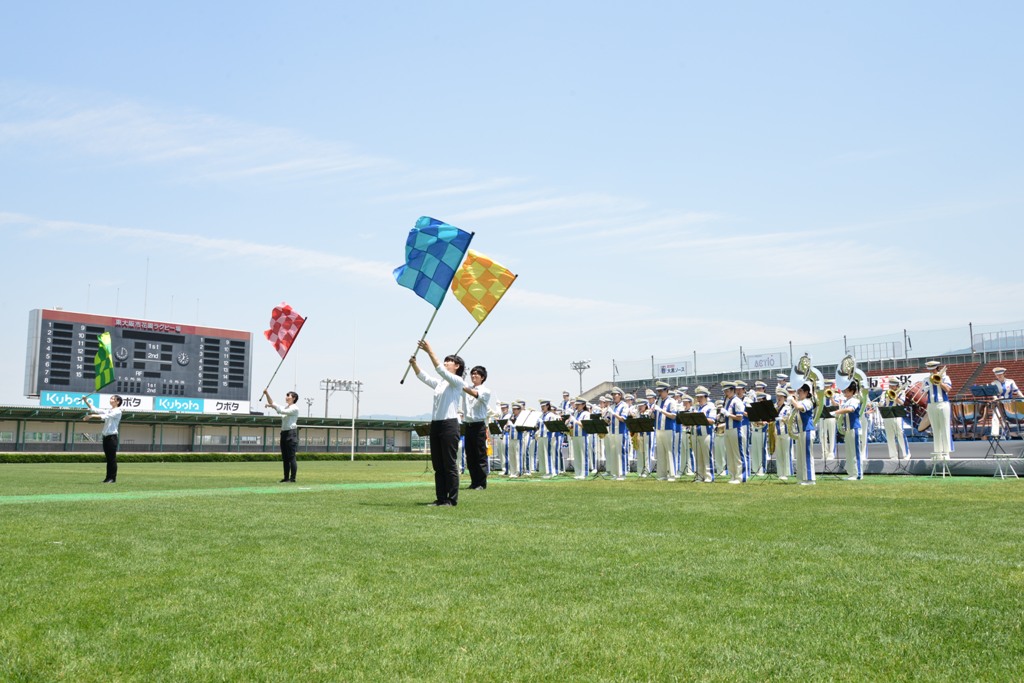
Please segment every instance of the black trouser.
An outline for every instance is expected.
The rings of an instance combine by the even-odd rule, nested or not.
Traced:
[[[471,486],[486,488],[487,480],[487,452],[486,447],[487,433],[484,422],[466,423],[465,446],[466,463],[471,477]]]
[[[297,468],[297,463],[296,454],[298,446],[298,429],[281,431],[280,442],[284,474],[284,480],[294,481],[296,476]]]
[[[116,456],[119,443],[119,438],[117,434],[109,435],[103,437],[103,448],[106,460],[106,481],[116,481],[117,473],[117,460]]]
[[[431,458],[434,471],[436,498],[438,502],[450,502],[457,505],[459,480],[458,459],[458,448],[460,437],[458,420],[454,419],[436,420],[431,422],[430,442]]]

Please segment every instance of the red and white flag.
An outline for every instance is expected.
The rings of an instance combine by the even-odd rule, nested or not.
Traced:
[[[264,332],[265,337],[270,341],[283,360],[286,356],[306,320],[286,303],[282,303],[273,309],[269,329]]]

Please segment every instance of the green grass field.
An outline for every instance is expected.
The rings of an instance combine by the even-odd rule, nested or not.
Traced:
[[[1024,484],[987,478],[936,479],[874,476],[860,483],[822,479],[815,488],[772,482],[732,486],[650,481],[493,481],[486,492],[463,491],[457,508],[427,508],[434,486],[422,463],[300,462],[298,485],[279,485],[280,467],[272,463],[124,464],[116,486],[101,486],[102,464],[0,465],[0,680],[5,681],[699,680],[706,681],[825,680],[1024,681],[1024,556]]]

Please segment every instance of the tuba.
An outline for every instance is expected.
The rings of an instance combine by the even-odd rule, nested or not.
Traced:
[[[867,409],[869,390],[869,381],[865,373],[857,368],[854,356],[846,355],[837,366],[835,380],[835,384],[839,391],[844,391],[852,384],[856,382],[860,391],[861,410]],[[837,422],[837,430],[842,434],[848,430],[849,420],[849,414],[843,414],[844,419]]]

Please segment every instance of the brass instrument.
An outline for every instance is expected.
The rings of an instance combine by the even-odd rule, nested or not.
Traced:
[[[787,434],[791,440],[796,441],[802,432],[802,427],[801,412],[798,406],[798,401],[794,398],[790,398],[791,414],[786,419],[786,424]]]
[[[895,403],[898,396],[898,392],[894,389],[887,389],[885,393],[886,399],[891,403]]]
[[[836,392],[835,391],[832,387],[827,387],[824,392],[824,396],[825,398],[830,400],[834,397]]]
[[[931,374],[929,378],[929,382],[933,385],[941,385],[946,377],[948,367],[944,366],[936,372]]]
[[[776,449],[777,441],[777,430],[776,423],[773,419],[769,424],[767,432],[767,440],[769,453],[774,454]]]

